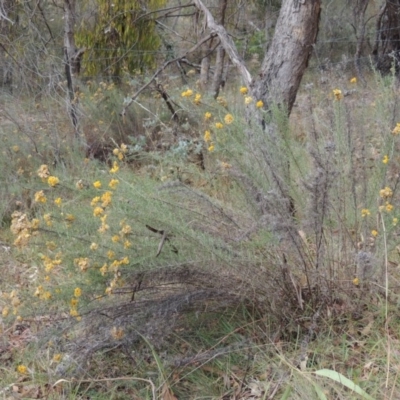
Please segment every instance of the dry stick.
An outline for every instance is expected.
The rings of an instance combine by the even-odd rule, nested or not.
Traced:
[[[84,383],[101,382],[116,381],[127,380],[131,380],[142,381],[148,383],[152,388],[152,392],[153,400],[156,400],[156,391],[154,383],[150,380],[134,377],[118,377],[116,378],[111,378],[95,379],[81,380],[77,380],[73,379],[73,380],[60,379],[53,384],[52,387],[54,387],[60,383],[64,382],[71,383]]]
[[[228,54],[231,60],[236,66],[241,74],[244,81],[245,86],[250,87],[252,79],[250,72],[247,69],[243,61],[238,52],[234,43],[223,26],[216,23],[214,18],[211,13],[201,0],[194,0],[195,6],[205,14],[207,22],[208,27],[213,34],[218,36],[224,49]]]
[[[194,46],[185,52],[183,55],[167,61],[155,72],[148,82],[144,85],[126,101],[120,115],[123,117],[126,115],[126,110],[136,99],[140,94],[143,91],[152,84],[152,83],[157,77],[166,67],[175,62],[179,61],[184,58],[189,54],[193,52],[204,43],[206,42],[216,35],[213,33],[204,38],[198,43]]]

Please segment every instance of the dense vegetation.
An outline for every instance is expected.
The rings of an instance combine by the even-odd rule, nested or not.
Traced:
[[[167,64],[200,40],[201,19],[193,7],[173,8],[183,2],[153,1],[149,10],[139,1],[101,1],[98,8],[89,1],[76,11],[76,42],[87,48],[72,82],[65,81],[62,49],[64,13],[44,2],[32,11],[29,2],[20,2],[7,15],[17,23],[11,26],[1,23],[5,72],[1,94],[0,127],[1,152],[0,163],[1,270],[0,301],[2,339],[0,343],[0,393],[4,398],[189,399],[327,399],[334,398],[395,399],[400,396],[398,337],[399,194],[400,140],[399,90],[395,57],[389,74],[377,72],[369,55],[375,35],[374,4],[365,10],[363,51],[356,54],[359,29],[341,1],[330,2],[322,13],[319,39],[290,116],[280,104],[267,105],[252,95],[225,57],[224,84],[215,97],[211,69],[209,82],[203,80],[201,63],[207,55],[212,63],[217,42],[199,48],[174,63]],[[276,17],[280,4],[228,2],[225,27],[236,34],[235,43],[251,71],[257,71],[274,28],[258,15]],[[148,42],[143,43],[139,32],[121,31],[121,14],[128,8],[130,18],[142,20]],[[117,35],[104,37],[108,6],[115,9],[108,28]],[[250,110],[255,110],[265,126],[249,123]],[[165,18],[156,19],[155,7],[164,7]],[[208,4],[216,16],[223,1]],[[151,82],[152,75],[163,64],[167,67]]]

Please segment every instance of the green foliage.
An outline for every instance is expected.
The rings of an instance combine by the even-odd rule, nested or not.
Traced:
[[[123,71],[129,71],[140,70],[153,64],[155,60],[154,54],[160,45],[160,40],[155,30],[154,14],[149,12],[155,11],[165,4],[165,0],[152,0],[144,2],[139,0],[100,0],[98,4],[98,8],[93,21],[83,21],[76,35],[76,41],[78,46],[87,48],[83,60],[84,74],[91,76],[101,74],[119,78]]]

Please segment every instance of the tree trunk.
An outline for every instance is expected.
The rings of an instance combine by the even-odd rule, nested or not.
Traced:
[[[273,39],[262,65],[259,73],[256,77],[252,78],[237,50],[235,45],[223,27],[216,23],[211,13],[201,0],[194,0],[195,6],[205,14],[208,27],[211,32],[218,35],[222,45],[232,61],[239,68],[244,84],[250,88],[250,93],[255,100],[261,100],[267,109],[272,102],[282,105],[289,114],[296,98],[297,91],[306,68],[317,36],[320,12],[321,0],[283,0]]]
[[[289,114],[295,101],[297,92],[303,75],[307,66],[313,47],[317,37],[321,4],[321,0],[283,0],[273,39],[271,44],[262,64],[259,75],[254,79],[251,85],[253,97],[257,100],[262,100],[266,108],[273,102],[283,105]]]
[[[400,47],[400,0],[387,0],[381,9],[377,20],[375,45],[373,50],[373,54],[376,68],[383,73],[389,73],[393,65],[394,66],[396,75],[399,75]]]

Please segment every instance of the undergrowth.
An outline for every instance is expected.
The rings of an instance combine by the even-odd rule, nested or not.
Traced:
[[[100,398],[235,398],[339,398],[360,397],[397,398],[397,323],[395,319],[398,254],[397,246],[399,158],[398,90],[396,80],[372,76],[370,87],[363,88],[345,78],[323,91],[309,87],[302,92],[291,120],[277,106],[268,110],[243,87],[214,101],[190,88],[170,91],[179,120],[152,112],[142,132],[130,132],[112,105],[122,99],[117,87],[105,83],[81,89],[80,101],[83,142],[78,144],[44,111],[36,111],[37,122],[31,123],[32,109],[5,109],[3,116],[1,172],[3,262],[14,270],[2,284],[1,308],[6,366],[2,371],[2,395],[17,382],[26,389],[30,385],[54,398],[96,394]],[[268,129],[246,122],[245,110],[253,109]],[[20,347],[14,345],[15,335],[22,336]]]

